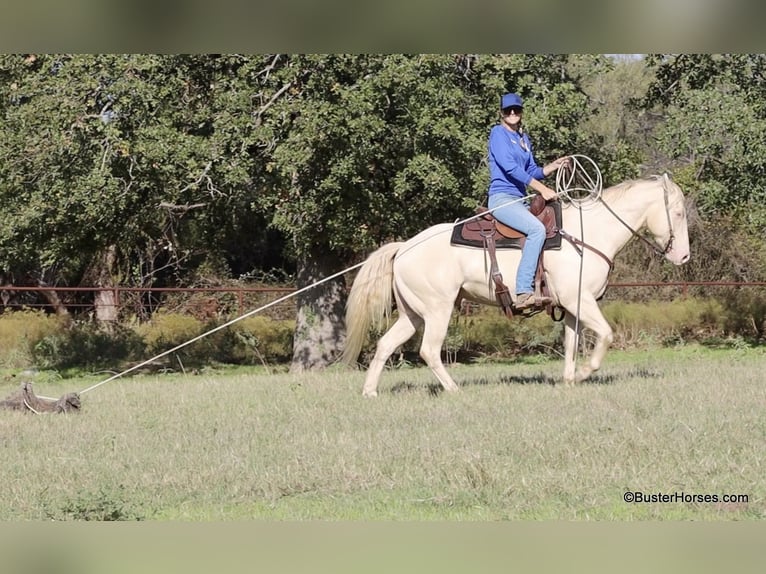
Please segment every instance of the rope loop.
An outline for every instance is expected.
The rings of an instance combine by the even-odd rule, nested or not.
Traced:
[[[558,170],[556,177],[556,191],[559,196],[578,206],[582,206],[597,201],[600,197],[603,187],[602,176],[598,167],[594,161],[585,155],[576,154],[569,156],[570,161],[569,165]]]

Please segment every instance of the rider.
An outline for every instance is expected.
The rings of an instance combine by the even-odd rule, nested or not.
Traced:
[[[516,278],[516,308],[521,309],[549,303],[549,298],[534,298],[534,274],[545,239],[545,229],[543,224],[529,212],[529,206],[519,199],[525,197],[527,187],[538,193],[547,201],[556,199],[556,192],[540,181],[569,162],[568,156],[559,158],[541,168],[535,162],[529,137],[524,131],[522,125],[523,103],[521,97],[514,93],[507,93],[500,98],[501,122],[492,128],[489,138],[489,157],[490,183],[488,193],[488,205],[496,219],[526,235]]]

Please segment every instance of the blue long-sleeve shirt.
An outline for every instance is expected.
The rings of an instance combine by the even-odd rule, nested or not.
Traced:
[[[534,159],[531,142],[526,134],[521,135],[505,128],[501,125],[496,125],[491,130],[489,138],[489,162],[490,176],[489,195],[502,192],[521,197],[526,196],[526,188],[532,178],[541,180],[545,177],[542,168],[537,165]]]

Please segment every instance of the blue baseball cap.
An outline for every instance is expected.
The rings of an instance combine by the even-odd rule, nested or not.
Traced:
[[[506,93],[501,98],[501,102],[500,109],[504,109],[515,106],[523,108],[523,104],[522,99],[518,94],[514,93]]]

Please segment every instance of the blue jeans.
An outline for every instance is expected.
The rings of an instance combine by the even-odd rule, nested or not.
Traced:
[[[527,239],[524,244],[516,278],[516,294],[534,292],[534,276],[538,260],[546,238],[545,226],[537,218],[529,212],[528,204],[517,196],[501,193],[489,195],[488,204],[489,210],[501,205],[505,205],[492,212],[495,218],[501,222],[525,234]]]

